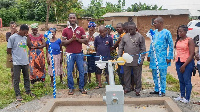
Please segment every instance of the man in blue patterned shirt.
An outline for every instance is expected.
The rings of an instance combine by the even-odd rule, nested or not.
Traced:
[[[171,65],[171,59],[173,59],[173,43],[172,36],[169,30],[163,28],[163,23],[164,21],[162,17],[157,17],[154,21],[154,25],[155,29],[154,31],[155,33],[153,38],[153,42],[157,58],[158,62],[158,66],[160,73],[160,82],[161,92],[162,96],[165,96],[166,83],[167,67]],[[154,56],[153,48],[152,47],[152,43],[150,46],[150,51],[148,55],[147,60],[150,61],[150,67],[152,70],[153,79],[155,84],[154,92],[150,92],[150,94],[159,94],[158,80],[157,75],[157,71],[156,64]],[[168,47],[169,45],[169,51],[167,55],[167,52]]]

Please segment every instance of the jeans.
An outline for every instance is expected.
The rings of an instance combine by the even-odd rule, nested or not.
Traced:
[[[194,65],[194,60],[191,61],[185,68],[185,69],[184,73],[182,73],[180,72],[180,68],[184,63],[185,62],[180,62],[180,58],[176,63],[176,70],[178,75],[180,86],[181,97],[185,97],[186,100],[190,100],[190,96],[192,88],[191,79],[193,69]]]
[[[166,85],[166,81],[167,69],[159,69],[160,75],[160,82],[161,92],[164,93],[165,93]],[[152,69],[152,73],[155,86],[154,89],[156,92],[159,92],[158,80],[157,75],[157,69]]]
[[[14,79],[13,78],[14,84],[14,89],[16,96],[22,95],[20,93],[19,85],[20,79],[21,68],[22,70],[24,81],[24,85],[26,92],[26,93],[30,93],[31,89],[30,91],[30,87],[29,72],[29,65],[13,65]]]
[[[74,68],[74,64],[76,61],[77,68],[78,66],[79,76],[79,89],[83,89],[84,85],[84,64],[83,57],[83,53],[74,53],[70,54],[67,58],[68,58],[67,61],[67,75],[68,85],[69,89],[74,89],[74,82],[72,73]]]

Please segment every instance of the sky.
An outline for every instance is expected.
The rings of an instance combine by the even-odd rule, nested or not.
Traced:
[[[132,4],[141,2],[142,3],[146,3],[148,5],[156,5],[154,4],[158,5],[158,7],[162,6],[163,9],[189,9],[191,13],[192,12],[196,13],[198,9],[199,11],[200,9],[200,0],[127,0],[125,1],[126,5],[125,3],[125,8],[132,6],[130,5]],[[90,3],[91,0],[80,0],[78,1],[82,1],[84,7],[87,7]],[[118,0],[103,0],[103,3],[105,7],[105,3],[108,2],[112,2],[113,4],[117,4],[118,2]]]

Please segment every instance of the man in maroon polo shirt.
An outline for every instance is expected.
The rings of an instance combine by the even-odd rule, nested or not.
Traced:
[[[87,94],[87,93],[84,89],[84,73],[83,60],[82,43],[87,44],[88,40],[86,37],[84,29],[76,24],[77,18],[75,13],[71,13],[70,15],[69,13],[69,19],[70,25],[66,28],[64,29],[62,34],[63,38],[62,44],[66,47],[67,57],[67,77],[69,90],[68,94],[71,95],[72,95],[75,93],[73,92],[74,88],[74,84],[72,72],[74,68],[74,65],[75,61],[76,61],[79,73],[79,91],[83,94]]]

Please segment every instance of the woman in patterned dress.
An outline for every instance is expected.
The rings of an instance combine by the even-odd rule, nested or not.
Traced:
[[[29,35],[27,39],[28,43],[29,51],[29,58],[30,74],[30,78],[31,84],[33,84],[37,81],[41,81],[44,82],[45,80],[45,60],[43,48],[46,46],[45,41],[43,35],[38,33],[38,23],[33,23],[35,24],[31,24],[32,33],[30,34]]]

